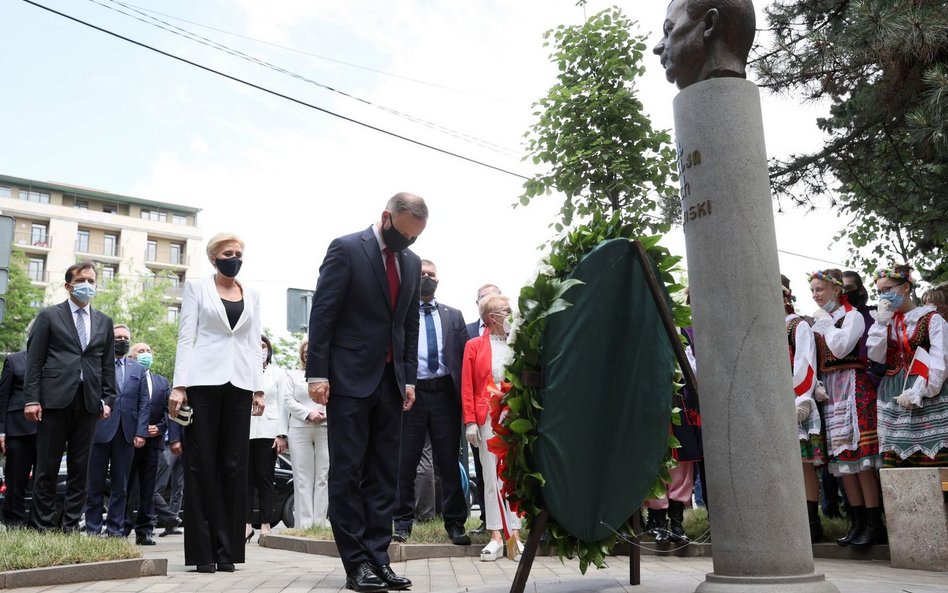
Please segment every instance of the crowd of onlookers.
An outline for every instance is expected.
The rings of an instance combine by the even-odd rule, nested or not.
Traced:
[[[468,546],[465,448],[474,453],[481,524],[473,531],[491,533],[480,560],[521,557],[520,518],[508,507],[497,474],[497,459],[485,444],[493,437],[491,413],[503,396],[512,306],[496,286],[487,283],[476,292],[480,320],[466,325],[460,311],[437,300],[438,268],[407,250],[427,222],[427,208],[419,197],[400,193],[387,202],[380,221],[361,232],[334,240],[327,253],[314,297],[309,336],[299,347],[298,369],[287,371],[274,364],[271,341],[261,333],[259,295],[237,281],[245,243],[231,232],[213,236],[206,247],[215,275],[185,283],[174,375],[167,379],[151,371],[155,356],[148,344],[133,341],[131,328],[113,321],[89,305],[95,295],[96,267],[90,262],[75,263],[64,274],[68,300],[40,311],[31,327],[27,350],[6,356],[0,381],[0,449],[6,456],[3,522],[41,530],[81,531],[93,536],[126,537],[134,531],[138,545],[155,545],[155,536],[185,534],[185,562],[201,572],[234,571],[255,533],[252,501],[258,500],[260,533],[269,533],[274,512],[274,467],[280,453],[292,459],[295,527],[331,526],[347,572],[347,585],[360,592],[407,588],[411,583],[387,566],[387,543],[411,541],[413,524],[438,512],[451,543]],[[870,308],[868,291],[858,273],[827,269],[808,275],[809,289],[819,309],[807,317],[797,314],[788,278],[783,278],[783,301],[806,498],[813,541],[821,540],[820,500],[827,516],[844,509],[852,524],[840,545],[869,546],[885,540],[879,468],[948,464],[947,286],[932,287],[917,304],[911,268],[901,265],[876,272],[873,283],[878,303]],[[666,498],[647,501],[647,528],[659,542],[688,542],[683,527],[684,511],[696,496],[705,504],[713,490],[704,474],[699,403],[687,387],[675,396],[682,422],[672,428],[680,443]],[[694,367],[694,329],[681,329],[688,356]],[[67,477],[64,494],[55,492],[64,453]],[[32,497],[27,508],[28,480],[33,473]]]
[[[789,279],[782,276],[783,301],[810,532],[813,543],[823,540],[822,516],[839,517],[844,512],[850,521],[846,534],[836,540],[838,544],[867,547],[887,540],[878,471],[885,467],[948,466],[948,384],[945,379],[948,362],[948,284],[933,287],[916,296],[916,282],[908,265],[896,265],[873,274],[873,286],[877,299],[873,306],[860,273],[830,268],[807,275],[808,287],[819,309],[809,316],[798,315]],[[646,528],[658,542],[687,542],[682,525],[683,507],[691,505],[692,495],[706,501],[709,487],[703,472],[699,405],[685,390],[680,394],[681,425],[673,428],[681,443],[667,498],[645,502],[649,510]],[[693,330],[683,330],[689,355],[692,359]]]

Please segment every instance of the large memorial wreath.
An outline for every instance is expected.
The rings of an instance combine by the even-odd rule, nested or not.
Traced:
[[[544,409],[544,335],[552,316],[570,309],[572,297],[585,288],[583,281],[570,277],[586,256],[617,237],[624,238],[619,243],[631,244],[619,223],[600,220],[598,226],[584,226],[551,243],[550,252],[532,284],[522,289],[518,299],[519,315],[514,321],[510,337],[512,360],[507,368],[507,381],[503,394],[496,394],[492,414],[495,437],[488,442],[489,449],[497,455],[503,490],[513,510],[522,516],[528,529],[543,510],[551,508],[542,491],[547,480],[538,469],[537,452],[540,424]],[[623,492],[607,493],[608,498],[628,507],[628,514],[623,515],[619,525],[604,525],[607,531],[568,529],[551,513],[546,524],[551,543],[562,558],[578,558],[583,574],[591,563],[600,568],[621,533],[631,533],[630,519],[643,500],[622,500]],[[658,244],[660,236],[639,238],[668,296],[685,289],[673,279],[680,259]],[[676,465],[672,450],[680,445],[668,428],[663,457],[658,465],[644,469],[645,499],[662,497],[670,480],[669,470]],[[680,369],[672,359],[669,373],[667,405],[659,410],[658,423],[664,417],[666,427],[679,423],[678,408],[672,409],[670,393],[681,388],[682,378]],[[676,325],[681,328],[690,325],[690,310],[681,299],[666,298]],[[586,452],[588,464],[596,464],[598,455]],[[591,537],[577,537],[573,532],[585,532]],[[624,246],[611,245],[613,251]]]

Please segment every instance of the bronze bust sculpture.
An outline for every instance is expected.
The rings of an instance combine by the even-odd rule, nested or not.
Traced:
[[[668,81],[676,84],[680,90],[698,82],[715,77],[745,77],[747,58],[754,39],[756,22],[752,0],[673,0],[668,6],[661,40],[653,49],[653,53],[660,56]]]

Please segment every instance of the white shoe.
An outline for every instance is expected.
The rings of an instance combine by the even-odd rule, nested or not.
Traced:
[[[495,540],[491,540],[480,552],[480,561],[489,562],[495,561],[504,555],[504,544]]]

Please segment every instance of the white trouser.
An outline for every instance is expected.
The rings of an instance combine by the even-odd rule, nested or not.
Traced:
[[[313,525],[330,526],[327,519],[328,505],[328,479],[329,461],[327,424],[325,422],[304,427],[289,427],[288,432],[288,444],[291,457],[294,485],[294,513],[295,529],[305,529]]]
[[[487,441],[494,436],[489,417],[484,425],[478,425],[478,432],[480,440],[478,447],[482,468],[482,486],[484,497],[486,524],[488,530],[504,531],[506,526],[507,531],[520,530],[521,522],[518,516],[510,510],[506,499],[501,496],[500,491],[502,485],[497,475],[497,457],[488,450]]]

